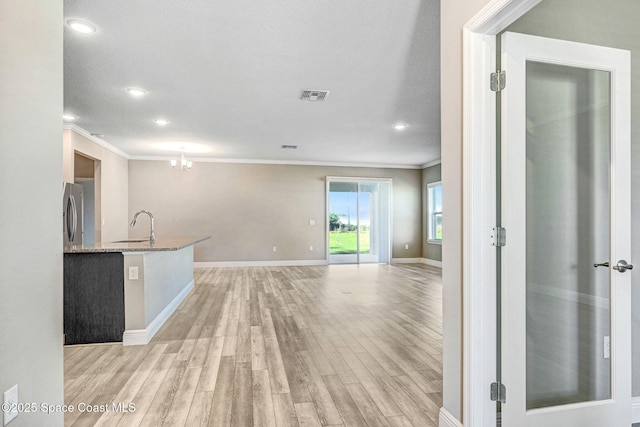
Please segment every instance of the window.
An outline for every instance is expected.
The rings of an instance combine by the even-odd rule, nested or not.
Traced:
[[[428,237],[427,235],[428,242],[433,243],[441,244],[442,240],[442,187],[441,182],[435,182],[427,185],[428,207],[428,215],[427,219]]]

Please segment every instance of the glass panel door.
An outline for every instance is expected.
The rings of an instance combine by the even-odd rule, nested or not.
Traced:
[[[629,54],[621,50],[507,32],[502,35],[502,66],[508,77],[507,87],[501,92],[501,222],[506,231],[506,243],[500,254],[500,348],[501,380],[506,389],[506,403],[501,405],[502,425],[528,427],[547,425],[593,427],[630,424],[630,275],[619,268],[618,262],[630,257],[630,173]]]
[[[389,262],[389,198],[390,182],[371,182],[367,181],[359,183],[359,221],[360,263],[385,263]]]
[[[359,227],[358,216],[358,182],[329,182],[329,195],[328,199],[329,207],[329,263],[359,263],[358,257],[360,248],[358,231]]]
[[[337,178],[328,182],[329,259],[331,264],[346,263],[388,263],[390,259],[390,202],[391,182],[387,180],[345,180]]]

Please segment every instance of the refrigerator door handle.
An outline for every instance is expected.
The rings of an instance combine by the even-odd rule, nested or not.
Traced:
[[[72,242],[75,241],[77,226],[77,209],[75,201],[75,198],[72,196],[70,196],[72,207],[73,220],[72,221],[72,232],[71,239],[70,239]]]
[[[75,197],[73,197],[73,203],[74,221],[73,234],[73,238],[74,242],[76,240],[78,224],[78,210],[76,202]]]
[[[72,240],[72,204],[71,197],[70,195],[67,199],[66,214],[66,231],[67,237],[70,243]]]

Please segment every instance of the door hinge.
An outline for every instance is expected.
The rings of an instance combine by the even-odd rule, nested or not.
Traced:
[[[497,72],[491,73],[490,84],[491,91],[495,92],[499,92],[503,90],[506,86],[506,72],[503,70],[498,70]]]
[[[506,244],[506,229],[502,227],[494,227],[493,229],[492,227],[492,232],[491,236],[492,246],[501,247],[505,246]]]
[[[498,401],[502,403],[506,403],[506,388],[503,384],[496,382],[495,382],[491,384],[491,400],[494,401]]]

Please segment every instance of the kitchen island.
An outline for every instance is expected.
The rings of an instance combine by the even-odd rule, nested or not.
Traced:
[[[66,344],[121,342],[125,345],[147,344],[182,301],[194,287],[193,262],[194,245],[210,237],[195,237],[157,238],[152,245],[149,240],[133,239],[114,242],[64,247],[64,331]]]

